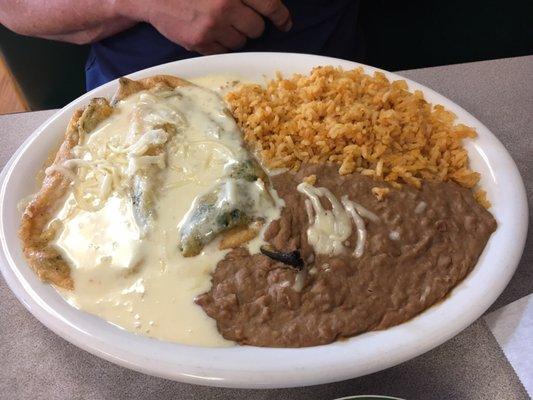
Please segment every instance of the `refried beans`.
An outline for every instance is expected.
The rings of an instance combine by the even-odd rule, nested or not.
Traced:
[[[384,329],[405,322],[441,300],[472,270],[497,224],[492,215],[475,201],[472,191],[451,182],[438,183],[424,182],[419,190],[407,186],[397,189],[359,174],[339,175],[337,166],[303,165],[297,173],[290,171],[272,177],[272,184],[286,204],[279,219],[269,224],[264,238],[277,252],[299,250],[305,265],[301,272],[261,254],[250,255],[243,247],[233,250],[218,264],[212,278],[212,289],[195,299],[208,315],[216,320],[218,329],[225,338],[242,344],[275,347],[299,347],[325,344],[368,331]],[[356,258],[352,252],[358,242],[355,228],[344,243],[346,250],[336,255],[316,254],[307,237],[309,221],[305,203],[307,197],[295,188],[309,175],[317,175],[315,186],[329,189],[338,199],[345,196],[380,217],[365,220],[367,234],[363,254]],[[375,187],[390,188],[388,195],[379,201],[371,191]],[[325,210],[332,206],[322,200]]]

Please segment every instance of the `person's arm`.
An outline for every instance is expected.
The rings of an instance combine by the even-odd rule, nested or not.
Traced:
[[[151,0],[147,1],[123,0],[0,0],[0,23],[20,34],[64,41],[80,44],[93,42],[124,30],[138,22],[148,22],[170,40],[179,44],[190,50],[206,54],[220,53],[243,46],[247,39],[260,37],[264,29],[263,17],[269,18],[280,30],[288,30],[292,26],[289,12],[280,0]]]
[[[111,35],[127,28],[136,22],[118,15],[115,11],[113,2],[104,0],[81,0],[77,1],[65,0],[0,0],[0,23],[19,34],[58,40],[81,44],[89,43]]]

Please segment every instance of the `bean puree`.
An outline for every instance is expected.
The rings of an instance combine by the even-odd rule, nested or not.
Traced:
[[[390,188],[389,195],[380,201],[370,191],[375,187],[389,187],[385,183],[357,174],[340,176],[334,166],[305,165],[298,173],[286,172],[272,177],[272,184],[286,203],[279,219],[271,223],[264,237],[276,251],[299,250],[306,266],[301,272],[261,254],[250,255],[244,248],[235,249],[219,262],[213,275],[211,290],[196,299],[208,315],[216,320],[218,329],[224,338],[248,345],[279,347],[299,347],[325,344],[372,330],[380,330],[405,322],[441,300],[473,269],[490,236],[497,226],[493,216],[476,202],[471,191],[452,183],[424,183],[420,190],[405,186],[400,189]],[[378,216],[379,220],[365,219],[367,236],[362,256],[357,258],[352,254],[358,240],[355,229],[345,243],[346,250],[337,255],[331,256],[317,254],[307,240],[309,221],[305,204],[306,196],[295,189],[311,173],[317,176],[315,186],[328,188],[339,200],[344,194]],[[323,208],[332,207],[322,198]]]

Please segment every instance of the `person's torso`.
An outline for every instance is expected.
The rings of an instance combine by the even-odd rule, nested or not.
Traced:
[[[284,0],[285,5],[290,9],[294,27],[288,32],[281,32],[267,21],[265,31],[260,38],[248,41],[240,51],[273,51],[318,54],[349,59],[360,59],[362,50],[356,28],[358,5],[358,0]],[[121,76],[162,63],[199,56],[199,54],[189,51],[167,39],[149,24],[141,23],[130,29],[93,44],[86,68],[86,82],[88,90]]]

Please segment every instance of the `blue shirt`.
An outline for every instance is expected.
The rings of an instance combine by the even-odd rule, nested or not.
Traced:
[[[268,20],[263,34],[260,38],[248,41],[240,51],[270,51],[318,54],[353,60],[361,60],[363,52],[362,41],[357,29],[358,0],[283,0],[291,13],[294,27],[288,32],[278,31]],[[86,86],[88,90],[121,76],[162,63],[200,56],[198,53],[191,52],[165,38],[151,24],[141,23],[127,30],[93,44],[86,65]]]

